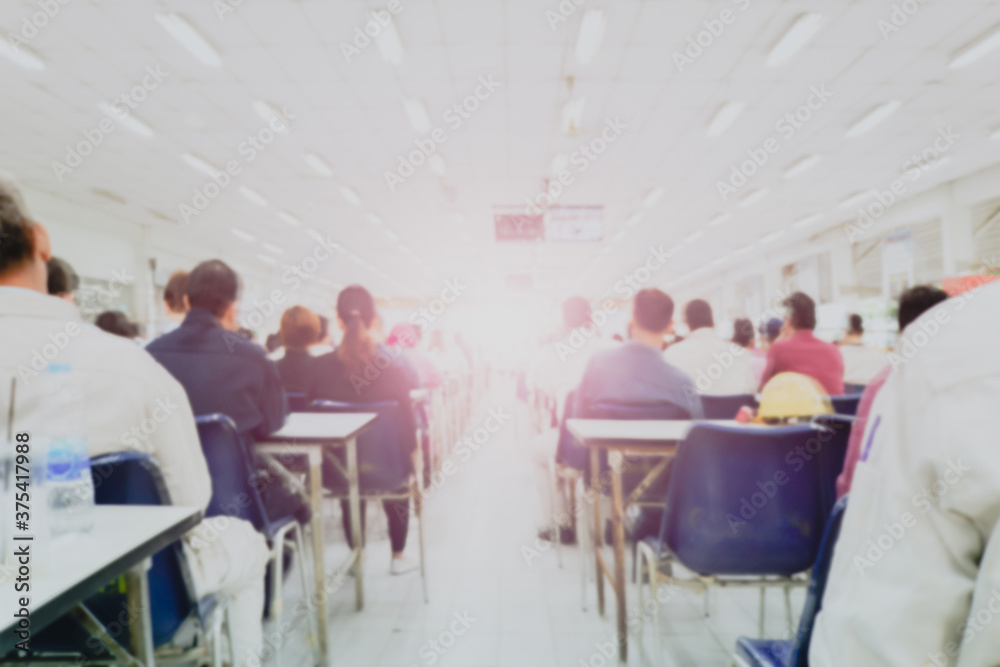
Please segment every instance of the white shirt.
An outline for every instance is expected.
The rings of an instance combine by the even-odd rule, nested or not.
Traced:
[[[574,330],[563,339],[545,346],[539,352],[530,362],[528,372],[528,384],[557,400],[557,412],[560,419],[563,413],[567,395],[580,386],[587,366],[591,358],[597,352],[618,346],[615,341],[597,336],[592,328],[579,328]]]
[[[843,381],[850,384],[865,385],[869,384],[871,380],[889,364],[889,358],[887,354],[868,346],[852,344],[846,344],[839,347],[844,363],[844,376]]]
[[[1000,328],[1000,283],[948,299],[923,315],[905,330],[896,353],[889,357],[895,368],[873,404],[826,590],[810,648],[810,663],[813,667],[904,665],[993,666],[1000,657],[1000,445],[997,416],[1000,405],[1000,356],[997,333]]]
[[[714,395],[754,394],[757,388],[756,378],[750,361],[751,351],[735,343],[722,340],[713,328],[703,327],[693,331],[684,340],[669,347],[663,354],[665,360],[690,376],[700,394]]]

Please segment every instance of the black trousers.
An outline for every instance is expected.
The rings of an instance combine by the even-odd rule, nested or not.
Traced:
[[[382,501],[383,508],[386,514],[388,522],[390,539],[393,553],[399,553],[404,551],[408,532],[409,512],[409,499],[403,500],[386,500]],[[343,525],[348,545],[353,549],[354,547],[351,530],[350,505],[348,499],[342,499],[341,504]],[[365,543],[365,529],[366,501],[361,499],[360,508],[362,542]]]

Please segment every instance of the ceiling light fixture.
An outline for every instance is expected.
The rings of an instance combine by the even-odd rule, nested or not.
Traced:
[[[266,207],[268,203],[266,199],[259,193],[245,186],[240,186],[239,189],[240,193],[250,201],[256,205],[262,207]]]
[[[576,45],[576,57],[580,64],[589,64],[600,50],[607,25],[607,21],[603,9],[588,9],[583,15]]]
[[[370,211],[365,214],[366,219],[373,225],[381,225],[382,221],[381,217],[377,214]]]
[[[838,207],[844,209],[851,208],[868,200],[875,194],[875,190],[864,190],[848,196],[840,202],[839,201]]]
[[[984,57],[999,47],[1000,47],[1000,28],[994,28],[992,32],[981,38],[964,48],[952,58],[949,64],[949,68],[960,68],[968,65]]]
[[[796,162],[782,173],[785,179],[792,179],[800,175],[819,163],[822,159],[822,155],[817,154],[813,154],[804,157]]]
[[[744,196],[739,202],[739,206],[746,208],[751,206],[763,199],[769,192],[769,188],[764,187],[753,191]]]
[[[16,64],[26,69],[39,71],[45,69],[45,63],[35,52],[22,45],[15,45],[13,39],[0,39],[0,55],[10,60]]]
[[[785,230],[778,230],[765,236],[759,240],[759,244],[765,244],[777,239],[785,234]]]
[[[644,217],[645,213],[642,211],[638,211],[631,214],[626,220],[626,226],[631,227],[639,223]]]
[[[386,237],[390,239],[392,241],[398,241],[399,239],[398,235],[394,232],[386,228],[385,233]]]
[[[717,266],[723,264],[727,262],[731,259],[731,255],[726,255],[716,259],[711,262],[708,266]]]
[[[324,243],[326,239],[321,233],[313,228],[307,228],[305,231],[306,234],[318,242]]]
[[[290,122],[283,112],[263,100],[255,100],[252,105],[258,116],[268,123],[274,131],[283,134],[289,133]],[[270,125],[275,119],[278,123],[276,128]]]
[[[720,225],[726,222],[732,218],[732,213],[724,212],[712,218],[708,223],[710,227],[715,227]]]
[[[166,31],[202,63],[212,67],[222,67],[222,60],[218,53],[194,27],[178,14],[171,13],[169,14],[156,14],[156,18]]]
[[[273,265],[277,263],[274,258],[263,254],[258,254],[257,257],[266,263]]]
[[[766,63],[768,67],[774,67],[787,61],[806,45],[813,36],[817,33],[823,22],[823,15],[816,13],[806,13],[800,15],[769,52]]]
[[[706,136],[711,137],[717,137],[722,135],[735,121],[743,111],[746,103],[738,101],[732,101],[724,104],[718,109],[710,122],[706,131]]]
[[[446,168],[445,163],[440,154],[433,154],[428,159],[428,164],[431,170],[435,175],[442,176],[446,175]]]
[[[869,131],[895,113],[903,104],[898,100],[893,100],[880,105],[873,109],[849,127],[846,133],[846,138],[854,138],[863,134]]]
[[[292,226],[300,226],[302,222],[298,218],[284,211],[279,211],[277,215],[282,220],[286,223]]]
[[[231,233],[235,236],[247,242],[252,242],[256,241],[256,237],[245,231],[241,229],[237,228],[231,228]]]
[[[155,135],[152,129],[129,113],[106,103],[100,103],[99,107],[101,111],[130,131],[143,137],[148,138]]]
[[[644,207],[648,209],[652,207],[660,201],[665,193],[664,188],[660,187],[655,187],[647,193],[643,201]]]
[[[404,99],[404,109],[413,130],[419,133],[424,134],[431,131],[431,122],[426,107],[423,102],[417,99]]]
[[[682,243],[690,243],[695,241],[699,239],[705,235],[705,230],[698,230],[685,237],[682,241]]]
[[[305,155],[305,160],[314,171],[325,177],[331,177],[333,174],[332,170],[326,162],[319,156],[310,153],[310,154]]]
[[[733,255],[741,255],[751,251],[755,246],[757,244],[749,244],[738,249],[733,252]]]
[[[376,44],[385,62],[398,67],[403,62],[404,52],[402,44],[394,22],[390,22],[384,25],[376,37]],[[375,11],[371,11],[371,15],[374,20],[381,25],[379,18]]]
[[[565,105],[562,111],[562,132],[567,135],[572,135],[577,133],[581,128],[582,118],[586,102],[586,97],[571,98]]]
[[[626,236],[626,231],[624,230],[620,230],[613,238],[613,242],[617,242],[621,240]]]
[[[792,228],[802,228],[813,224],[824,218],[824,214],[820,213],[815,213],[799,219],[792,224]]]
[[[262,245],[266,250],[275,254],[283,254],[284,250],[278,246],[267,242],[263,242]]]
[[[212,178],[217,176],[222,172],[202,159],[190,153],[183,153],[180,157],[184,162],[194,169],[203,174]]]
[[[361,199],[356,190],[348,186],[341,186],[339,191],[343,199],[354,206],[361,206]]]

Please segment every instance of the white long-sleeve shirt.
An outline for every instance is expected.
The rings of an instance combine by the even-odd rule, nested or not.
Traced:
[[[810,646],[810,664],[816,667],[926,665],[969,667],[997,665],[1000,660],[1000,440],[997,416],[1000,405],[1000,285],[990,285],[939,304],[907,328],[896,354],[889,357],[895,368],[873,404],[823,602]]]
[[[758,381],[751,364],[751,351],[737,344],[721,339],[715,329],[710,327],[703,327],[693,331],[683,340],[670,346],[663,354],[665,360],[691,377],[699,393],[710,395],[752,394],[756,392]]]

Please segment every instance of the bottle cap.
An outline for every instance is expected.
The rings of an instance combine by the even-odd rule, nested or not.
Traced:
[[[51,363],[48,368],[48,372],[54,374],[67,373],[71,372],[72,368],[70,364],[66,363]]]

